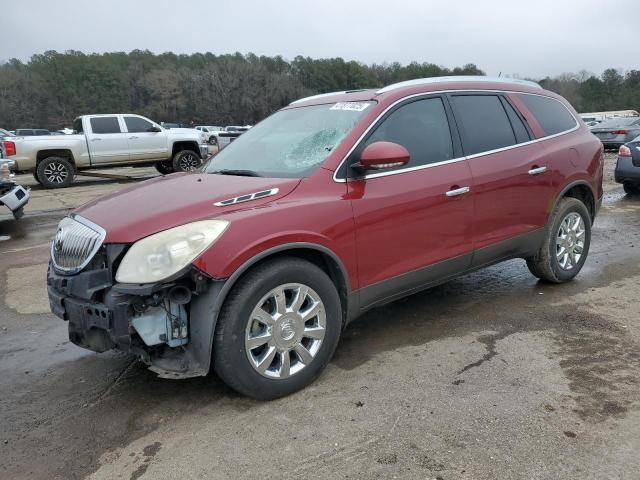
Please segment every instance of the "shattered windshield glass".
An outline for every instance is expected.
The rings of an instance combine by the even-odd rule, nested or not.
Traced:
[[[310,175],[340,143],[371,106],[374,102],[341,102],[339,103],[293,108],[277,112],[239,137],[210,160],[204,170],[209,173],[250,172],[259,176],[283,178],[300,178]]]

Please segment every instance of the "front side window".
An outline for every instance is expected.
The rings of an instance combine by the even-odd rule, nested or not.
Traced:
[[[470,155],[494,150],[510,146],[517,143],[514,132],[504,107],[498,95],[453,95],[451,99],[456,118],[461,125],[463,134],[463,142],[465,149],[465,154]]]
[[[375,130],[358,150],[361,151],[369,144],[380,141],[394,142],[403,146],[410,152],[409,167],[418,166],[450,160],[454,155],[452,139],[446,112],[441,98],[429,98],[411,102],[401,106],[392,112]]]
[[[209,173],[216,173],[222,171],[245,171],[255,175],[278,178],[301,178],[309,175],[315,171],[368,111],[374,102],[341,102],[334,104],[328,104],[291,108],[279,111],[244,133],[210,160],[204,170]]]
[[[534,116],[535,116],[546,135],[553,135],[573,129],[577,126],[576,120],[566,107],[560,102],[552,98],[538,95],[524,94],[518,94],[519,97]]]
[[[114,117],[95,117],[90,119],[91,127],[93,134],[108,134],[121,133],[121,131],[117,117],[113,116]]]
[[[149,129],[153,127],[152,123],[142,118],[133,116],[126,116],[124,117],[128,132],[133,133],[149,132]]]

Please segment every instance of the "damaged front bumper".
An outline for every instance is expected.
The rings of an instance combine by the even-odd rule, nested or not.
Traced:
[[[100,250],[82,271],[74,275],[64,275],[56,271],[53,263],[49,264],[47,282],[50,306],[53,313],[68,322],[70,340],[77,345],[96,352],[102,352],[112,349],[131,352],[136,355],[161,377],[170,378],[185,378],[205,375],[209,372],[213,334],[218,311],[217,300],[225,282],[212,279],[192,266],[169,280],[155,284],[119,284],[114,282],[114,272],[127,247],[123,245],[103,245]]]

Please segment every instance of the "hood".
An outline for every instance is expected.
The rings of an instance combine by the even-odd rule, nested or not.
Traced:
[[[195,221],[219,217],[233,211],[261,206],[283,197],[292,192],[300,182],[300,179],[281,179],[195,173],[179,173],[163,177],[158,177],[119,191],[93,201],[81,207],[74,212],[104,228],[107,233],[104,243],[131,243],[157,232]],[[278,189],[277,194],[226,206],[215,206],[214,203],[271,189]]]

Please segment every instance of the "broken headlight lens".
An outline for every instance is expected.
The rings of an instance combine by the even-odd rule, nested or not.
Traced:
[[[178,272],[188,265],[221,236],[229,225],[229,221],[219,220],[207,220],[190,223],[166,230],[142,239],[133,244],[124,257],[116,273],[116,281],[120,283],[149,283],[163,280]]]

